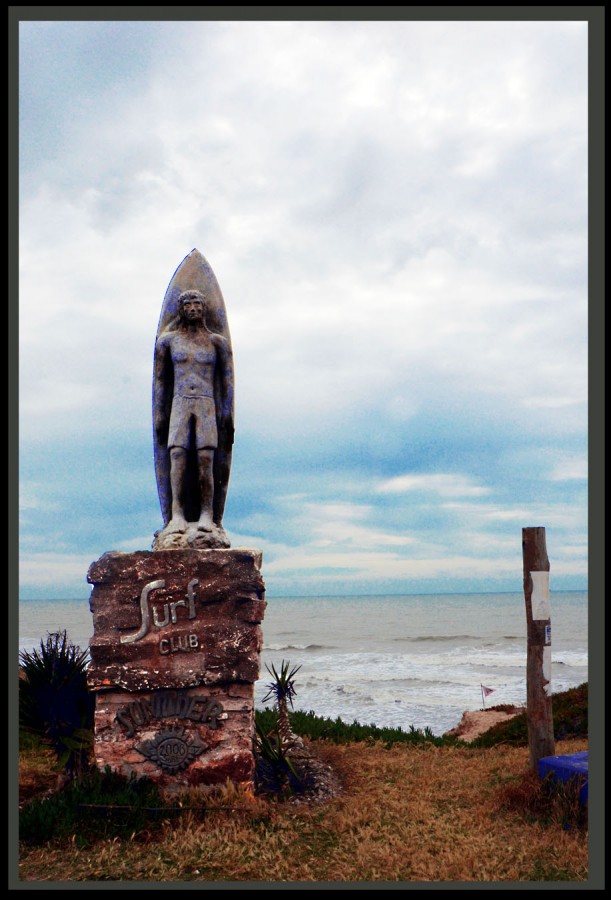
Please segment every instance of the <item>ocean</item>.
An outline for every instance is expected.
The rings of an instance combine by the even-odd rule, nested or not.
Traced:
[[[413,595],[268,598],[263,628],[264,641],[260,679],[255,688],[256,707],[262,707],[270,677],[265,665],[280,667],[283,659],[300,668],[295,677],[295,708],[348,722],[425,729],[439,736],[459,723],[464,710],[482,709],[482,684],[494,691],[484,699],[486,705],[526,703],[526,619],[523,593]],[[588,592],[550,592],[552,635],[552,690],[555,694],[588,680]],[[93,631],[88,600],[21,601],[19,611],[19,650],[32,650],[48,632],[66,629],[72,642],[86,648]]]

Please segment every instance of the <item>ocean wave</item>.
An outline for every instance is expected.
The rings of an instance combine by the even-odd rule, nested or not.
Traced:
[[[480,641],[482,636],[470,635],[454,635],[424,635],[415,637],[411,636],[395,637],[390,639],[393,642],[411,642],[415,643],[432,641],[430,642],[455,642],[459,640],[471,640]]]
[[[441,679],[433,678],[429,672],[418,673],[401,677],[385,677],[381,675],[371,676],[364,672],[347,685],[346,681],[338,681],[327,676],[320,677],[311,672],[302,685],[308,689],[318,689],[322,688],[336,690],[338,683],[343,691],[369,689],[373,686],[380,690],[394,690],[401,688],[420,687],[424,685],[434,685],[441,690],[456,687],[457,683],[469,683],[468,679],[460,676],[456,679]]]
[[[333,645],[325,645],[313,643],[305,645],[291,644],[264,644],[263,651],[267,651],[278,652],[288,650],[293,650],[306,651],[311,650],[330,650],[335,649]]]
[[[572,661],[567,660],[566,658],[562,659],[555,659],[552,655],[552,666],[564,666],[568,668],[587,668],[589,663],[588,657],[579,655]]]

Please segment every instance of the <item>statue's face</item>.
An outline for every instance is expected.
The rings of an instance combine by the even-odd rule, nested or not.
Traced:
[[[202,302],[196,298],[191,298],[184,301],[182,305],[182,313],[185,320],[191,322],[201,320],[203,320],[204,314],[204,308]]]

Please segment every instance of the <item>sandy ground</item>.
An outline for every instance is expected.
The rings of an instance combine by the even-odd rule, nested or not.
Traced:
[[[484,710],[472,711],[465,711],[459,724],[454,728],[447,732],[447,734],[456,735],[466,742],[470,742],[488,730],[497,723],[510,719],[523,712],[525,708],[519,707],[514,707],[513,711]]]

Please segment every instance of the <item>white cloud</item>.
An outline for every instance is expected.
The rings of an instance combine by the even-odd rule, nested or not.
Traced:
[[[22,479],[19,484],[19,511],[26,514],[30,511],[35,511],[43,508],[51,511],[57,508],[57,504],[50,500],[48,486],[42,482],[40,482]]]
[[[126,442],[150,454],[150,402],[153,342],[163,295],[176,265],[196,246],[216,271],[227,305],[236,362],[237,457],[245,434],[257,472],[257,486],[242,484],[262,498],[248,523],[239,523],[246,539],[275,528],[266,547],[278,565],[292,557],[296,534],[332,566],[345,557],[321,554],[341,543],[366,571],[366,548],[425,553],[410,503],[419,491],[430,517],[479,531],[482,522],[527,524],[534,512],[568,530],[585,528],[574,504],[564,516],[549,498],[527,503],[529,474],[552,435],[559,456],[549,459],[547,486],[584,477],[583,463],[564,446],[567,436],[584,443],[587,387],[587,23],[578,22],[195,22],[27,24],[21,49],[20,364],[21,439],[36,469],[36,455],[76,436],[108,441],[107,466],[94,474],[106,491],[119,493]],[[472,456],[511,430],[507,447],[523,448],[522,432],[529,431],[523,473],[508,464],[484,475]],[[460,455],[441,465],[412,450],[428,427],[432,452],[447,444]],[[143,525],[118,518],[116,546],[132,548]],[[79,500],[91,494],[91,472],[62,472],[59,454],[55,481],[84,479]],[[299,492],[278,477],[279,452],[288,470],[304,467]],[[344,473],[356,463],[371,475],[356,491]],[[392,528],[376,505],[394,500]],[[23,539],[45,540],[30,520]],[[461,532],[447,533],[452,558]],[[275,524],[265,515],[267,506],[283,512]],[[421,565],[398,556],[396,566]],[[465,430],[478,427],[473,447]],[[330,494],[330,477],[343,484]]]
[[[27,590],[38,589],[46,592],[55,585],[76,584],[82,584],[82,593],[87,593],[86,573],[92,561],[84,555],[78,553],[42,551],[23,554],[20,564],[20,582]]]
[[[205,34],[207,53],[182,52],[180,65],[173,69],[170,56],[132,94],[115,87],[104,94],[94,122],[86,114],[73,120],[65,148],[71,181],[44,184],[22,203],[22,290],[24,369],[44,358],[50,384],[74,384],[74,404],[108,415],[121,387],[114,375],[148,358],[162,295],[174,266],[196,243],[209,257],[227,294],[245,420],[320,419],[332,417],[378,392],[393,409],[408,383],[418,395],[424,371],[437,389],[462,382],[464,390],[513,396],[528,401],[531,371],[508,361],[518,359],[526,327],[515,314],[515,303],[533,304],[539,319],[550,287],[534,289],[517,268],[503,280],[477,244],[496,241],[495,267],[507,253],[499,227],[508,220],[487,209],[479,186],[460,192],[418,147],[418,123],[426,129],[425,145],[462,147],[468,160],[473,133],[485,136],[506,154],[540,126],[540,111],[524,119],[526,108],[540,98],[517,90],[529,68],[541,67],[532,51],[544,33],[535,25],[513,23],[502,40],[505,56],[499,66],[499,33],[487,24],[409,23],[194,23],[192,32],[167,24],[170,55],[177,35],[194,48]],[[548,408],[584,398],[578,357],[555,339],[539,361],[539,389]],[[564,377],[546,377],[547,355],[562,353]],[[30,415],[53,399],[31,387]],[[89,381],[110,386],[106,402],[82,388]],[[525,120],[509,133],[494,124],[513,120],[512,108]],[[435,39],[436,66],[428,66],[424,47]],[[444,64],[463,77],[455,83],[439,76]],[[571,46],[572,33],[560,24],[551,26]],[[50,308],[54,310],[54,345],[48,346]],[[376,116],[371,118],[370,91],[376,95]],[[41,317],[31,308],[40,290]],[[79,348],[87,348],[87,365],[80,361]],[[73,378],[61,379],[67,360]],[[512,256],[519,261],[520,248],[514,241]],[[532,309],[523,319],[532,330]],[[71,247],[69,269],[62,258]],[[559,322],[557,303],[549,313]]]
[[[556,463],[549,475],[550,480],[555,481],[583,481],[587,480],[588,474],[588,461],[586,455],[576,454],[569,454]]]
[[[114,545],[114,549],[118,552],[128,553],[151,549],[153,540],[153,533],[145,533],[143,534],[136,535],[125,540],[120,541]],[[157,526],[161,528],[161,521]]]
[[[416,539],[412,536],[404,534],[394,534],[388,531],[382,531],[370,525],[373,511],[371,507],[356,504],[342,503],[310,503],[304,505],[301,511],[304,522],[303,533],[310,536],[309,541],[314,548],[331,548],[354,547],[360,549],[365,547],[369,548],[404,547],[415,543]]]
[[[302,571],[307,578],[309,573],[316,575],[321,568],[329,577],[348,583],[354,583],[361,580],[386,582],[395,579],[433,579],[445,577],[474,579],[482,577],[507,578],[516,578],[516,572],[520,572],[520,560],[513,555],[505,558],[478,556],[449,556],[444,554],[415,558],[400,556],[389,552],[329,553],[316,552],[315,548],[307,547],[276,559],[266,565],[266,573],[273,578]],[[333,570],[337,570],[337,575],[333,577]]]
[[[586,584],[587,582],[589,568],[587,559],[581,559],[573,557],[565,559],[559,558],[554,560],[552,566],[550,580],[552,584],[557,576],[581,576]]]
[[[460,515],[464,521],[478,522],[481,528],[485,522],[500,523],[519,523],[521,527],[547,527],[584,529],[587,521],[586,509],[580,500],[555,502],[534,502],[520,506],[502,505],[497,502],[480,504],[458,503],[443,503],[443,508]]]
[[[484,496],[490,493],[490,489],[476,484],[469,478],[458,474],[450,474],[438,473],[435,474],[411,475],[407,474],[394,477],[378,485],[377,490],[382,493],[405,493],[414,491],[423,492],[432,492],[443,497]]]

